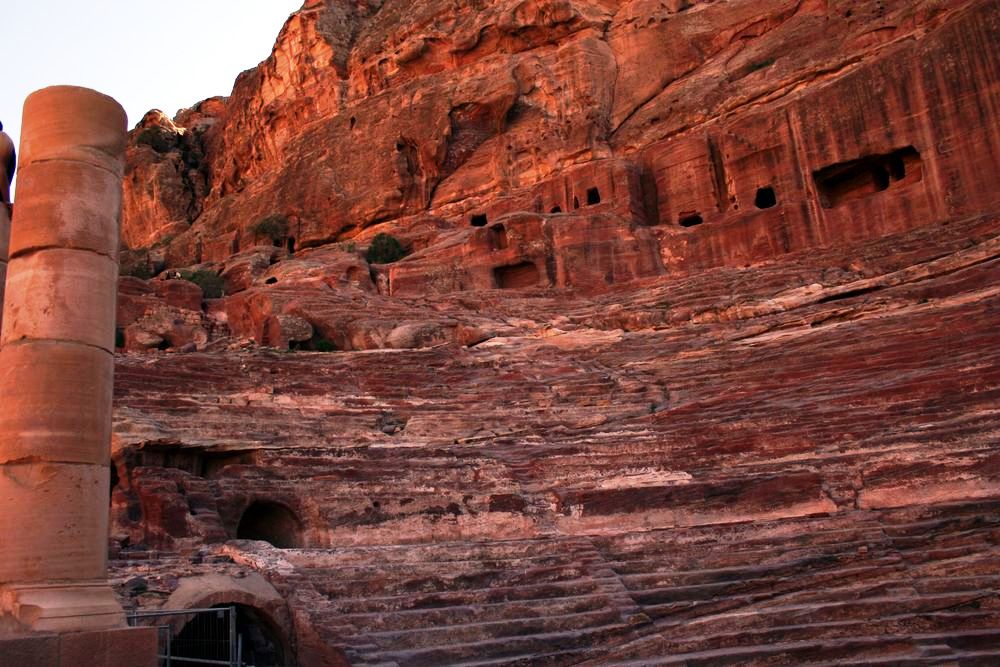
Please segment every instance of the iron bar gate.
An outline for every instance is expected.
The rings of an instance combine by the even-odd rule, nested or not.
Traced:
[[[156,626],[158,633],[158,658],[160,667],[194,667],[198,665],[213,665],[229,667],[254,667],[243,662],[242,649],[242,635],[237,632],[235,606],[167,611],[133,611],[127,613],[128,626]],[[191,617],[185,621],[175,636],[178,620],[184,617]]]

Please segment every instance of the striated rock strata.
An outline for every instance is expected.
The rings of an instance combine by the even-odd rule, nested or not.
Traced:
[[[1000,654],[998,537],[1000,349],[1000,55],[1000,7],[989,1],[716,0],[309,1],[285,23],[270,59],[239,77],[230,97],[207,100],[171,119],[150,111],[130,136],[124,201],[123,264],[133,274],[120,282],[112,520],[113,572],[126,605],[155,609],[237,602],[258,610],[288,664],[428,665],[993,663]],[[393,234],[408,254],[389,264],[367,259],[378,233]]]

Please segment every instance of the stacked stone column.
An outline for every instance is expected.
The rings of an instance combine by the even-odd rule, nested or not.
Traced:
[[[61,86],[35,92],[25,101],[18,175],[18,202],[12,224],[0,348],[0,616],[13,617],[23,629],[56,632],[106,629],[124,625],[123,613],[107,582],[108,498],[117,260],[126,123],[125,113],[115,100],[87,89]]]

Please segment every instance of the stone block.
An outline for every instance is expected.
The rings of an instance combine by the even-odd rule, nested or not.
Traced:
[[[63,634],[35,634],[4,638],[0,638],[0,667],[154,667],[157,663],[157,632],[155,628],[117,628],[113,629]]]
[[[89,250],[117,259],[118,249],[118,219],[121,207],[121,182],[113,173],[82,162],[56,160],[24,165],[19,171],[17,221],[10,239],[11,253],[15,255],[37,249],[52,247]]]
[[[157,628],[120,628],[108,630],[67,634],[60,636],[59,667],[90,667],[96,665],[103,667],[155,667],[157,663]]]
[[[9,263],[4,312],[5,324],[0,346],[24,339],[72,341],[88,344],[112,352],[114,348],[117,270],[117,264],[107,257],[86,251],[50,249],[15,258]]]
[[[62,580],[73,581],[103,579],[106,575],[108,521],[109,467],[105,465],[73,465],[33,460],[16,464],[5,464],[0,471],[0,525],[0,535],[13,537],[0,541],[0,583]]]
[[[54,666],[58,665],[59,655],[59,637],[55,635],[26,635],[24,636],[4,638],[0,636],[0,667]]]
[[[26,121],[22,128],[20,143],[20,163],[22,167],[45,160],[67,160],[83,162],[105,169],[121,178],[123,171],[123,158],[126,140],[127,118],[121,106],[112,98],[92,90],[71,86],[53,86],[35,92],[25,100],[23,115]]]
[[[0,349],[0,424],[0,463],[27,460],[107,465],[111,430],[110,415],[113,386],[113,357],[102,350],[85,345],[38,341],[21,344],[11,344]]]
[[[82,632],[124,627],[125,618],[121,607],[107,582],[81,580],[74,583],[8,585],[0,589],[0,608],[6,614],[13,617],[25,629],[34,632],[57,632],[61,633]]]

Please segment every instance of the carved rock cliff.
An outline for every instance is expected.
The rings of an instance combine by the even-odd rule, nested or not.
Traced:
[[[250,601],[239,580],[260,575],[278,592],[259,605],[284,653],[304,664],[837,664],[995,661],[1000,654],[998,547],[1000,346],[1000,187],[1000,6],[989,0],[351,0],[311,0],[286,21],[269,59],[239,76],[230,97],[205,100],[172,119],[151,111],[130,135],[124,204],[124,277],[120,288],[112,531],[120,590],[128,605],[166,606],[201,576],[228,577],[199,602]],[[381,232],[398,238],[406,257],[383,264],[367,254]],[[138,595],[125,585],[140,570],[151,587]]]

